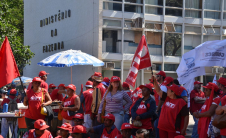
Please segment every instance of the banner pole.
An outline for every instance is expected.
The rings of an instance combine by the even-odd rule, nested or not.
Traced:
[[[21,84],[23,92],[24,93],[25,93],[23,83],[20,76],[19,77]]]

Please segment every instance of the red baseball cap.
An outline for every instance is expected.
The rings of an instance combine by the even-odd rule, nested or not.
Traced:
[[[104,77],[103,81],[107,83],[110,83],[110,79],[108,77]]]
[[[15,94],[17,93],[16,89],[12,89],[10,90],[10,94],[16,95]]]
[[[225,86],[223,87],[226,87],[226,78],[221,77],[217,82]]]
[[[39,74],[40,77],[45,75],[50,74],[45,72],[46,71],[40,71]]]
[[[132,125],[128,123],[123,123],[121,127],[121,130],[129,129],[133,129]]]
[[[64,123],[64,125],[63,123],[61,127],[58,126],[58,128],[66,130],[68,130],[70,134],[72,131],[72,126],[68,123]]]
[[[61,87],[62,87],[66,88],[65,84],[60,84],[59,83],[58,88]]]
[[[166,87],[171,90],[176,94],[174,95],[180,96],[182,92],[182,90],[181,92],[179,87],[180,86],[178,86],[174,84],[171,84],[173,85]]]
[[[204,88],[210,89],[214,89],[214,91],[218,91],[219,89],[217,85],[215,83],[209,82],[209,84],[208,82],[206,86],[201,86]]]
[[[117,76],[112,76],[111,78],[111,82],[121,81],[119,80],[121,79]]]
[[[171,77],[166,77],[164,80],[164,82],[162,84],[166,86],[171,82],[173,82],[175,80]]]
[[[111,120],[115,122],[115,116],[112,114],[108,113],[107,115],[102,118],[106,118]]]
[[[40,119],[39,119],[35,121],[34,126],[35,129],[43,130],[50,127],[48,125],[47,126],[44,120]]]
[[[72,128],[72,133],[86,133],[86,127],[85,127],[81,125],[77,125]]]
[[[123,82],[122,87],[130,88],[129,84],[127,82]]]
[[[152,91],[153,85],[154,84],[148,83],[150,84],[140,85],[139,87],[141,90],[144,86],[145,87]]]
[[[184,90],[187,91],[183,86],[179,86],[180,93],[182,93]]]
[[[74,91],[76,91],[76,86],[72,84],[70,84],[65,88],[69,88],[73,90]]]
[[[49,88],[55,88],[57,87],[53,84],[51,84],[50,83]]]
[[[204,84],[198,81],[196,81],[195,80],[194,85],[199,84]]]
[[[93,76],[92,77],[93,79],[99,82],[101,82],[103,79],[102,74],[99,72],[95,72]]]
[[[87,87],[92,88],[93,86],[93,82],[89,81],[87,81],[85,87]]]
[[[37,81],[38,82],[42,82],[41,78],[39,77],[34,77],[32,81],[33,82]]]
[[[73,119],[80,119],[84,120],[84,115],[80,113],[78,113],[74,115]]]
[[[164,71],[161,71],[159,72],[155,75],[160,75],[164,77],[166,77],[166,75]]]

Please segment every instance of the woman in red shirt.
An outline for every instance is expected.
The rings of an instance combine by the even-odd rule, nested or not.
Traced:
[[[167,88],[167,93],[166,93],[162,91],[161,90],[154,76],[153,75],[154,85],[155,89],[157,93],[164,101],[164,103],[162,107],[161,112],[159,119],[158,125],[160,138],[173,138],[178,135],[185,135],[186,130],[188,123],[189,115],[189,111],[187,107],[187,103],[180,96],[182,92],[178,86],[174,84],[168,87]]]
[[[32,81],[32,84],[33,88],[28,91],[27,91],[26,95],[27,95],[24,99],[23,105],[24,104],[26,107],[28,104],[28,108],[25,113],[25,119],[27,126],[28,129],[34,129],[34,122],[39,119],[45,119],[45,115],[42,115],[41,112],[41,107],[43,107],[51,104],[52,102],[52,101],[48,92],[44,89],[40,87],[42,81],[40,77],[34,77]]]
[[[66,87],[67,89],[67,95],[63,98],[62,102],[62,106],[60,106],[60,110],[61,108],[62,110],[61,114],[63,118],[63,123],[68,123],[72,125],[73,127],[74,125],[74,124],[73,120],[72,120],[75,114],[75,112],[79,110],[80,108],[80,100],[79,95],[78,97],[75,93],[76,89],[75,85],[71,84],[70,84]]]
[[[212,116],[214,116],[216,108],[217,108],[219,103],[220,103],[220,97],[218,95],[220,91],[217,86],[217,85],[211,82],[210,82],[205,86],[201,86],[205,88],[205,90],[204,92],[206,97],[208,97],[201,109],[201,112],[197,112],[199,111],[193,113],[194,117],[199,118],[198,127],[198,133],[200,138],[208,138],[208,134],[207,133],[208,129],[211,119]]]

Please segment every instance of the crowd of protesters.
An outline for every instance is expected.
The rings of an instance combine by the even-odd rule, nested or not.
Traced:
[[[76,94],[76,86],[72,84],[65,86],[65,84],[54,85],[46,83],[48,73],[44,71],[40,71],[38,77],[34,77],[32,81],[29,85],[24,96],[16,90],[13,85],[8,90],[4,87],[1,91],[2,100],[0,100],[2,111],[5,104],[22,103],[29,108],[25,112],[25,116],[24,120],[27,130],[22,134],[22,138],[89,138],[168,138],[182,138],[186,136],[186,132],[189,120],[189,113],[192,115],[195,123],[193,129],[192,138],[226,138],[226,128],[218,129],[212,125],[213,120],[216,115],[221,115],[226,113],[226,79],[222,77],[217,81],[217,84],[210,82],[204,87],[200,81],[194,82],[194,88],[189,95],[187,91],[177,80],[167,76],[163,70],[159,72],[151,78],[149,84],[141,85],[133,91],[130,88],[129,84],[125,82],[121,82],[120,78],[116,76],[112,76],[111,78],[103,77],[101,73],[95,72],[88,80],[85,85],[85,91]],[[1,135],[6,138],[10,127],[12,133],[14,133],[13,137],[17,138],[18,122],[12,121],[2,117],[1,128]],[[52,109],[51,104],[55,102],[59,104],[59,109]],[[200,91],[202,86],[205,92]]]

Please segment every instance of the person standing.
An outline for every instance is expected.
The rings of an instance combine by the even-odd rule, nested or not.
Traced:
[[[53,84],[50,84],[49,87],[48,91],[51,96],[52,91],[57,87]]]
[[[122,90],[122,87],[120,78],[116,76],[112,76],[110,85],[101,102],[98,112],[98,121],[101,122],[101,114],[104,102],[105,100],[106,102],[105,111],[105,115],[109,113],[113,114],[116,118],[114,123],[118,130],[120,129],[123,122],[124,114],[127,110],[128,111],[132,103],[132,101],[128,94]],[[123,100],[127,101],[126,102],[124,109],[123,107]]]
[[[45,72],[45,71],[40,71],[38,76],[40,77],[42,81],[40,87],[46,89],[44,90],[48,91],[48,84],[46,83],[47,77],[47,75],[50,74]],[[32,83],[33,82],[31,82],[28,87],[27,90],[27,91],[33,88],[31,87],[33,86]]]
[[[110,79],[108,77],[104,77],[103,81],[101,83],[106,87],[104,88],[108,89],[110,83]]]

